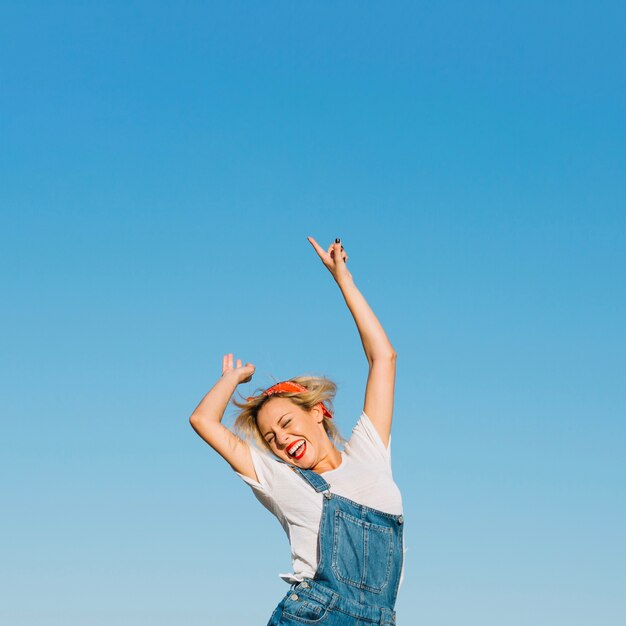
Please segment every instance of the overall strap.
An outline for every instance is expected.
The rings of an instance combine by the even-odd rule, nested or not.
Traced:
[[[308,482],[313,489],[317,492],[322,492],[330,490],[330,486],[325,480],[322,476],[316,473],[311,470],[302,469],[294,466],[291,466],[293,470],[301,476],[304,480]]]
[[[330,486],[322,476],[310,470],[299,468],[288,463],[274,456],[275,460],[287,466],[292,470],[299,474],[316,492],[325,492],[330,490]]]

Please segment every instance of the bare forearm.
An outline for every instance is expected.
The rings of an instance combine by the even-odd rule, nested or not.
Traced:
[[[238,384],[237,380],[228,376],[223,376],[204,397],[193,412],[190,418],[190,422],[199,421],[208,421],[220,423],[230,400]]]
[[[349,274],[337,282],[347,305],[356,323],[367,359],[370,364],[376,359],[386,359],[395,357],[395,352],[382,326],[362,294],[356,286],[352,278]]]

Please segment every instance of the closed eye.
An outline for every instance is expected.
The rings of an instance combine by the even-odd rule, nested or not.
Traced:
[[[266,441],[269,445],[270,444],[274,438],[273,434],[266,439]],[[291,419],[289,418],[283,423],[282,428],[283,428],[288,425],[291,421]]]

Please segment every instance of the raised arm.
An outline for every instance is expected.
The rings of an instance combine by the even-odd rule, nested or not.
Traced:
[[[239,384],[250,380],[255,370],[254,365],[247,363],[243,367],[240,359],[234,362],[233,353],[223,356],[222,371],[222,376],[208,393],[204,397],[190,417],[190,424],[198,434],[204,440],[230,464],[234,470],[258,482],[248,443],[243,440],[221,423],[223,416],[231,397]]]
[[[312,237],[308,238],[321,260],[333,276],[339,287],[357,326],[369,366],[364,405],[364,411],[371,420],[385,445],[388,445],[392,421],[396,364],[396,353],[388,339],[384,330],[362,294],[357,288],[347,267],[347,256],[338,238],[325,252]]]

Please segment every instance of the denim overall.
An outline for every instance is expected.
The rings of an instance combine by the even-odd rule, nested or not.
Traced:
[[[313,578],[292,585],[290,590],[275,609],[267,626],[298,626],[302,624],[333,626],[396,626],[395,604],[403,561],[403,516],[386,513],[357,503],[349,499],[330,492],[330,485],[318,473],[291,466],[316,492],[323,492],[323,506],[319,534],[319,564]]]

